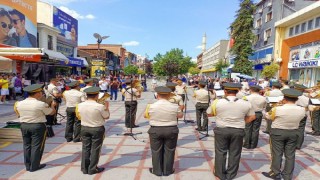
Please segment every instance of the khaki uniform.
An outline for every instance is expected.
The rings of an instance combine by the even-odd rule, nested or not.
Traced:
[[[47,95],[46,93],[47,97],[52,97],[54,101],[55,100],[61,97],[54,97],[54,95],[60,93],[60,92],[56,86],[55,85],[50,83],[48,86]],[[47,121],[47,125],[52,125],[57,124],[57,115],[59,107],[59,103],[58,102],[55,108],[56,112],[54,115],[47,115],[46,117]]]
[[[311,117],[312,125],[312,129],[314,133],[314,134],[319,135],[320,135],[320,108],[317,106],[313,112],[312,110]],[[314,92],[309,95],[313,98],[318,98],[319,100],[320,96],[320,90],[318,89]]]
[[[283,96],[283,94],[281,90],[279,89],[273,89],[273,90],[266,92],[265,95],[267,97],[276,97]],[[263,132],[267,133],[271,133],[270,132],[272,121],[268,119],[266,119],[267,125],[266,130]],[[268,104],[267,104],[266,108],[266,112],[269,112],[271,109],[272,108],[270,103]]]
[[[298,101],[296,101],[296,105],[300,106],[301,107],[305,108],[306,114],[301,120],[299,124],[299,129],[298,127],[299,134],[297,142],[297,149],[301,149],[302,145],[304,141],[304,135],[307,118],[307,116],[309,101],[310,101],[308,97],[306,95],[302,95],[301,97],[300,95]]]
[[[138,102],[137,101],[137,97],[140,96],[140,92],[135,88],[130,88],[132,87],[128,86],[124,89],[122,89],[122,94],[124,95],[125,99],[126,116],[125,117],[125,126],[128,128],[134,128],[135,126],[136,115]]]
[[[268,113],[267,115],[273,122],[271,127],[270,136],[271,152],[272,158],[271,167],[271,171],[277,175],[278,174],[282,173],[282,177],[286,180],[292,179],[295,161],[295,152],[297,144],[299,123],[304,116],[305,118],[305,108],[298,106],[294,104],[284,104],[286,105],[276,107],[271,109],[271,114]],[[281,173],[281,165],[283,153],[286,158],[284,167]]]
[[[177,116],[181,111],[178,105],[170,102],[166,100],[159,100],[153,104],[148,105],[144,115],[150,120],[150,128],[148,131],[150,140],[150,144],[152,153],[152,158],[153,174],[160,176],[163,175],[168,175],[172,174],[175,154],[175,149],[176,149],[179,130],[177,126]]]
[[[47,130],[45,125],[46,119],[45,115],[49,114],[54,110],[45,103],[38,100],[30,97],[22,101],[15,103],[14,108],[15,112],[19,115],[19,117],[21,124],[21,130],[23,139],[24,159],[25,166],[27,171],[36,171],[39,167],[45,145],[46,135]]]
[[[76,113],[77,117],[81,120],[81,126],[82,150],[81,171],[85,174],[89,173],[90,174],[97,172],[97,165],[99,161],[101,149],[103,142],[105,134],[105,129],[104,125],[105,123],[105,119],[108,119],[110,115],[108,111],[105,110],[105,106],[96,102],[92,100],[87,100],[81,103],[76,106]]]
[[[88,86],[90,85],[86,86],[80,89],[80,92],[84,92],[84,90],[90,87],[91,87],[93,86]]]
[[[256,118],[255,120],[249,123],[246,123],[245,130],[244,144],[243,146],[248,149],[253,149],[257,147],[259,138],[259,132],[262,120],[263,115],[262,113],[263,109],[265,109],[267,103],[266,102],[266,98],[262,96],[257,93],[252,93],[251,95],[247,96],[244,97],[244,99],[249,101],[251,103],[253,111],[255,112]]]
[[[77,118],[75,112],[75,108],[77,104],[84,101],[85,99],[84,93],[79,91],[80,90],[72,89],[67,91],[66,90],[63,94],[64,99],[65,97],[66,103],[66,107],[67,120],[65,132],[65,137],[68,142],[72,140],[75,142],[76,142],[80,141],[80,137],[81,123]]]
[[[194,96],[196,99],[196,106],[195,104],[196,110],[196,114],[197,124],[198,130],[201,130],[206,131],[208,127],[208,118],[206,110],[208,109],[210,100],[209,99],[209,95],[211,100],[213,97],[212,93],[210,91],[210,93],[206,90],[202,88],[199,89],[194,92]],[[201,123],[201,119],[203,115],[203,123]]]
[[[185,101],[185,97],[186,99],[185,95],[186,93],[185,89],[186,87],[182,85],[178,85],[174,88],[176,88],[175,94],[176,92],[176,94],[181,96],[183,101],[184,103]]]
[[[236,177],[239,166],[242,148],[243,142],[245,123],[245,117],[254,115],[251,103],[242,99],[239,99],[233,96],[228,96],[223,99],[216,99],[207,110],[207,113],[212,115],[216,117],[216,128],[214,129],[215,139],[215,175],[221,179],[232,179]],[[226,167],[226,161],[227,153],[229,153],[228,167]]]

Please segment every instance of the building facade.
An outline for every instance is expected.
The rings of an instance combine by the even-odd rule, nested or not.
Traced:
[[[214,45],[210,48],[203,52],[202,59],[202,67],[201,71],[203,75],[209,76],[215,78],[216,78],[220,76],[219,72],[217,72],[214,66],[217,62],[221,59],[225,60],[225,56],[229,40],[220,40]]]
[[[275,49],[276,54],[275,55],[275,59],[280,65],[280,70],[279,74],[281,79],[289,79],[306,86],[311,87],[317,84],[317,80],[320,80],[320,2],[316,2],[316,3],[304,8],[297,12],[275,23],[276,30]]]
[[[261,73],[265,65],[269,65],[274,58],[275,30],[274,26],[275,22],[288,16],[313,3],[315,1],[305,0],[262,0],[256,4],[256,10],[254,14],[254,30],[255,38],[253,42],[253,47],[254,51],[253,55],[248,58],[254,63],[253,70],[253,77],[260,78]]]

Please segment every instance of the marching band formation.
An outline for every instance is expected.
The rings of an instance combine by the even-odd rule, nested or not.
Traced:
[[[209,130],[208,117],[215,117],[214,137],[215,151],[215,164],[214,175],[220,179],[234,179],[237,174],[241,157],[242,148],[253,149],[258,147],[260,125],[265,118],[267,126],[264,132],[270,134],[271,164],[270,171],[261,173],[266,177],[274,179],[292,179],[295,161],[295,151],[302,148],[307,117],[311,117],[313,131],[307,133],[314,136],[320,136],[320,83],[311,89],[299,84],[290,87],[277,82],[272,82],[272,88],[262,92],[262,86],[254,85],[245,88],[239,83],[227,82],[222,84],[220,89],[208,89],[208,82],[199,81],[193,95],[195,99],[197,132]],[[97,166],[105,134],[105,120],[110,118],[108,98],[109,94],[94,86],[92,78],[85,80],[86,86],[80,90],[80,84],[77,80],[67,85],[71,88],[60,95],[54,84],[57,79],[53,79],[46,90],[47,97],[52,97],[51,101],[40,101],[43,96],[43,85],[39,84],[30,85],[24,89],[30,97],[15,104],[14,108],[20,119],[23,139],[24,159],[26,170],[32,172],[43,168],[46,164],[40,164],[47,134],[51,132],[49,126],[56,123],[54,117],[58,110],[59,101],[56,99],[60,97],[65,100],[67,117],[65,136],[67,142],[82,142],[82,148],[81,171],[85,174],[94,174],[102,172],[105,168]],[[183,117],[183,113],[186,112],[187,88],[181,79],[176,78],[162,86],[155,87],[157,101],[152,104],[148,104],[143,117],[149,120],[150,127],[148,131],[152,156],[152,167],[148,171],[157,176],[167,176],[175,172],[174,165],[175,152],[179,135],[178,119]],[[124,97],[125,113],[125,127],[131,130],[140,126],[135,123],[138,101],[142,92],[142,87],[138,80],[126,79],[126,87],[120,91]],[[283,154],[285,158],[284,168],[281,164]]]

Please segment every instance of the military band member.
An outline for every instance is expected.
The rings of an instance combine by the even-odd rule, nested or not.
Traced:
[[[65,133],[65,137],[68,143],[69,142],[73,140],[73,142],[80,142],[80,137],[81,123],[77,118],[75,113],[75,109],[76,105],[77,104],[84,101],[85,99],[84,93],[79,91],[80,89],[80,84],[77,80],[72,82],[67,85],[72,89],[70,90],[64,91],[63,96],[66,102],[66,109],[67,119]]]
[[[199,84],[199,89],[195,91],[193,97],[197,98],[196,99],[196,103],[195,108],[196,106],[196,112],[197,126],[196,130],[201,131],[206,131],[208,126],[208,118],[206,110],[208,109],[210,100],[214,98],[213,94],[204,89],[206,85],[206,82],[202,81],[200,81]],[[201,124],[202,115],[203,117],[203,121]]]
[[[26,167],[26,170],[32,172],[44,168],[47,164],[40,164],[40,163],[45,145],[46,135],[46,119],[45,115],[51,115],[55,114],[55,108],[56,102],[53,100],[50,108],[47,104],[39,100],[42,96],[42,84],[35,84],[24,87],[24,91],[28,93],[29,97],[22,101],[15,103],[14,108],[15,112],[18,114],[21,124],[21,129],[23,141],[24,157],[24,163]]]
[[[281,90],[288,89],[290,89],[289,82],[288,80],[282,80],[282,86]]]
[[[253,85],[254,86],[250,86],[250,95],[244,97],[244,99],[249,101],[251,103],[253,110],[255,113],[256,119],[250,123],[246,123],[245,128],[245,134],[243,147],[247,148],[248,149],[253,149],[257,147],[259,138],[259,132],[262,120],[263,115],[262,112],[265,108],[266,106],[266,98],[263,96],[259,94],[259,93],[262,88],[261,86]]]
[[[177,79],[176,82],[177,83],[176,90],[176,94],[177,94],[182,97],[183,102],[185,102],[186,94],[186,87],[183,83],[181,79]]]
[[[61,103],[61,98],[62,94],[61,93],[58,89],[57,86],[58,80],[56,78],[52,78],[50,81],[50,85],[49,83],[46,95],[48,97],[52,97],[55,102],[56,100],[56,104],[55,108],[56,112],[55,114],[46,116],[47,121],[47,125],[61,125],[61,123],[58,123],[57,120],[57,115],[59,107],[59,103]]]
[[[272,85],[272,90],[270,91],[265,92],[264,96],[267,97],[276,97],[283,96],[283,94],[281,90],[279,89],[283,86],[278,82],[273,82]],[[262,132],[269,134],[270,132],[271,125],[272,121],[267,119],[266,118],[267,125],[266,130]],[[269,112],[270,111],[272,107],[271,103],[269,103],[266,108],[266,112]]]
[[[306,133],[315,136],[320,136],[320,107],[319,105],[315,106],[314,105],[310,105],[311,116],[312,128],[312,132],[308,132]],[[320,80],[318,80],[318,82],[316,86],[312,88],[312,91],[310,93],[310,98],[320,99]]]
[[[103,105],[96,102],[98,99],[100,88],[98,87],[91,87],[84,90],[87,95],[88,99],[84,102],[77,104],[76,108],[76,112],[77,118],[81,120],[81,127],[82,149],[81,170],[84,174],[88,174],[90,175],[102,172],[105,169],[102,167],[97,167],[99,160],[101,149],[105,135],[105,129],[104,125],[105,123],[105,119],[109,119],[110,114],[109,111],[109,102],[107,102]]]
[[[84,83],[87,85],[79,90],[82,92],[84,92],[84,90],[90,87],[93,87],[93,79],[86,79],[85,78]]]
[[[175,94],[175,88],[177,84],[176,83],[168,82],[166,83],[166,87],[170,88],[172,92],[172,96],[169,99],[170,102],[176,104],[180,107],[181,111],[183,111],[184,107],[183,101],[181,96]]]
[[[154,103],[147,106],[144,117],[150,120],[150,129],[148,130],[152,155],[152,168],[149,169],[150,173],[154,174],[157,176],[168,176],[174,173],[173,164],[174,164],[175,150],[177,145],[177,141],[179,130],[177,126],[177,118],[182,118],[183,114],[177,104],[172,103],[168,101],[171,95],[171,90],[167,87],[159,86],[155,88],[158,97],[158,101]]]
[[[125,96],[125,107],[126,111],[125,118],[125,126],[128,128],[132,128],[139,127],[139,126],[135,124],[136,117],[137,107],[138,104],[137,99],[141,97],[141,92],[136,89],[137,88],[131,87],[132,83],[131,79],[127,79],[125,83],[126,83],[126,88],[122,89],[122,95]]]
[[[298,106],[295,104],[299,97],[303,93],[294,89],[283,89],[284,98],[282,101],[283,105],[272,108],[271,112],[266,115],[273,121],[271,128],[270,135],[270,142],[272,159],[271,164],[271,171],[261,173],[265,176],[274,179],[281,179],[281,174],[283,179],[287,180],[291,180],[293,178],[293,174],[295,162],[295,153],[297,145],[299,122],[304,118],[305,114],[305,108]],[[281,169],[283,152],[285,157],[285,162],[282,172]]]
[[[294,90],[295,89],[303,93],[302,95],[298,97],[298,100],[296,101],[296,105],[300,106],[304,108],[305,108],[306,113],[303,119],[300,121],[298,130],[299,132],[298,138],[297,141],[297,149],[301,149],[302,145],[304,141],[304,135],[307,118],[307,115],[309,103],[309,98],[303,92],[308,88],[304,85],[296,84],[294,86]]]
[[[222,99],[216,99],[210,106],[207,111],[209,117],[214,116],[216,117],[216,127],[214,128],[215,140],[215,170],[214,175],[221,179],[232,179],[236,177],[239,166],[240,161],[243,142],[245,123],[249,123],[255,119],[255,114],[252,108],[251,103],[242,99],[236,98],[236,95],[241,88],[241,84],[235,83],[224,83],[224,92],[226,95],[226,97]],[[227,161],[227,153],[228,155],[228,167],[226,167]]]

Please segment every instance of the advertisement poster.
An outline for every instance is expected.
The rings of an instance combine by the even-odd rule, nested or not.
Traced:
[[[103,66],[91,66],[91,75],[92,79],[94,77],[98,77],[105,76],[106,74],[106,68]]]
[[[69,44],[75,47],[77,46],[78,36],[78,21],[74,18],[63,11],[54,6],[53,9],[53,25],[56,29],[60,31],[58,38],[59,41]]]
[[[0,44],[3,44],[11,46],[22,47],[37,47],[37,0],[1,0],[0,3]],[[28,38],[21,39],[26,36]]]
[[[294,50],[291,50],[290,53],[291,62],[292,61],[300,60],[300,50],[298,49]]]

